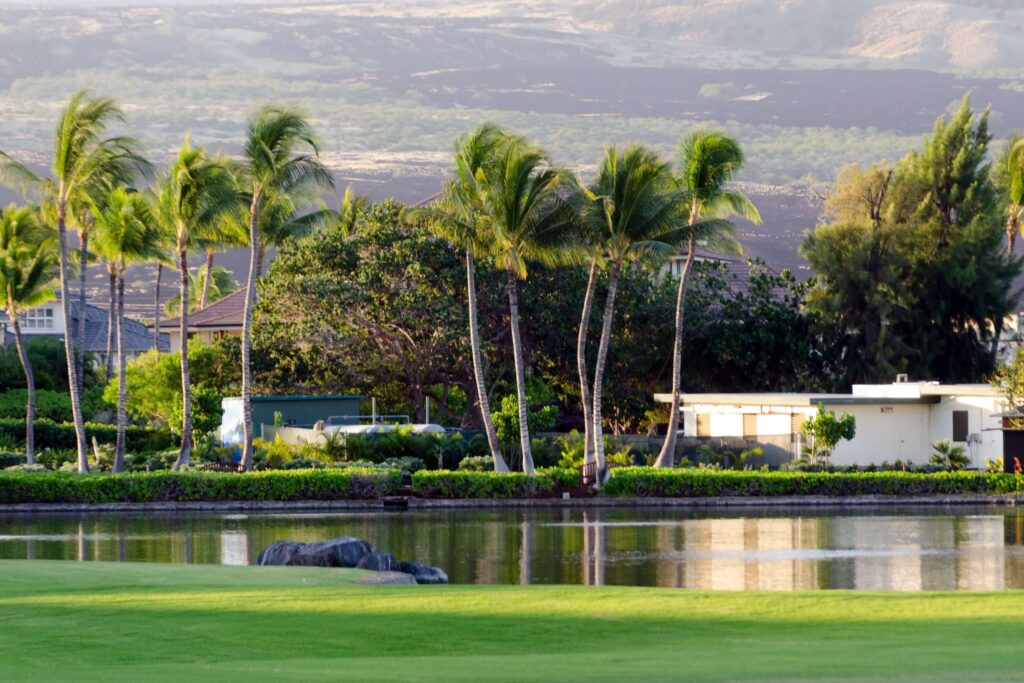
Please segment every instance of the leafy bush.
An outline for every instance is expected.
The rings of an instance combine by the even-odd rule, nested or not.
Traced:
[[[577,486],[579,479],[578,472],[559,468],[537,470],[537,474],[534,478],[522,473],[508,473],[461,471],[421,471],[413,474],[413,489],[418,494],[427,497],[497,499],[541,497],[553,492],[556,486]]]
[[[494,461],[492,456],[471,456],[463,459],[458,463],[458,471],[488,472],[494,471]]]
[[[27,503],[88,503],[218,501],[373,500],[394,492],[400,484],[401,473],[392,471],[348,469],[320,469],[311,470],[270,471],[241,474],[190,472],[160,472],[80,475],[75,473],[53,472],[42,474],[19,472],[0,472],[0,504]]]
[[[16,452],[4,452],[0,451],[0,469],[2,469],[26,463],[26,457],[24,453]]]
[[[380,463],[386,468],[403,472],[412,473],[426,469],[426,463],[420,458],[405,456],[406,457],[390,458]]]
[[[74,424],[58,423],[45,419],[35,420],[35,439],[37,448],[66,449],[76,449],[76,438]],[[126,433],[126,448],[131,451],[149,451],[165,449],[175,444],[169,430],[134,426],[128,426]],[[96,423],[86,423],[86,434],[89,444],[95,436],[98,443],[115,443],[117,430],[115,425]],[[24,439],[25,431],[25,419],[0,419],[0,438]]]
[[[812,495],[827,496],[888,495],[940,495],[965,493],[984,494],[1008,494],[1024,491],[1024,478],[1011,474],[955,471],[931,474],[908,472],[855,472],[851,473],[783,471],[767,472],[696,469],[616,468],[611,471],[611,478],[603,490],[606,494],[618,496],[689,497]]]
[[[970,464],[970,458],[967,456],[965,447],[961,445],[953,445],[949,439],[937,441],[932,444],[934,452],[930,459],[931,463],[942,467],[951,471],[963,469]]]

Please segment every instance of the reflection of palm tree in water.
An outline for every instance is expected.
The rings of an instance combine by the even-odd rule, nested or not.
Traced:
[[[584,511],[582,520],[583,528],[583,584],[588,585],[604,585],[605,581],[604,570],[604,548],[605,542],[604,535],[605,531],[600,522],[599,514],[595,512]]]
[[[530,573],[533,545],[533,525],[529,518],[528,513],[524,513],[520,525],[521,540],[520,555],[520,584],[526,585],[531,583],[531,571]]]

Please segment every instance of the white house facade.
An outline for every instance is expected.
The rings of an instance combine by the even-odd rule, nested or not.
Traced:
[[[820,407],[838,413],[851,413],[856,419],[856,437],[838,444],[831,461],[838,466],[865,466],[898,460],[926,463],[933,451],[932,443],[946,439],[964,447],[974,467],[985,468],[986,461],[1004,457],[1001,415],[1006,401],[998,390],[988,385],[975,384],[945,385],[929,382],[900,382],[888,385],[854,385],[850,394],[782,393],[709,394],[682,394],[682,436],[702,440],[720,440],[725,444],[737,442],[762,445],[769,463],[776,464],[800,457],[803,440],[801,428],[805,420],[816,415]],[[671,394],[657,394],[657,402],[671,402]]]

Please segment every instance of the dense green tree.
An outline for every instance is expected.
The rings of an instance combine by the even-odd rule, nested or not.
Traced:
[[[389,201],[367,208],[354,237],[337,226],[283,245],[267,274],[260,281],[254,340],[254,356],[263,390],[315,390],[371,392],[386,401],[388,411],[407,407],[421,422],[425,417],[425,399],[431,397],[437,419],[449,417],[448,396],[456,389],[464,395],[472,392],[469,351],[465,343],[466,315],[459,256],[450,245],[425,228],[404,219],[401,205]]]
[[[179,428],[185,424],[183,417],[185,404],[181,384],[181,360],[179,354],[148,351],[127,364],[125,378],[127,399],[126,409],[133,418],[166,426],[176,433],[180,433]],[[189,401],[193,415],[190,426],[199,434],[208,434],[220,425],[222,413],[221,398],[237,394],[240,381],[240,367],[237,363],[237,349],[228,344],[218,342],[212,345],[190,344],[188,350],[188,360],[190,371]],[[120,381],[114,381],[105,388],[105,398],[110,402],[115,401],[120,391]]]
[[[955,115],[940,118],[920,152],[912,151],[891,169],[876,167],[864,171],[848,170],[842,174],[828,204],[847,207],[832,214],[836,222],[823,224],[807,235],[801,249],[818,276],[818,285],[810,298],[812,307],[842,332],[846,383],[892,380],[897,372],[949,382],[979,381],[992,371],[996,344],[1004,317],[1012,311],[1017,293],[1013,283],[1021,264],[1002,247],[1005,224],[986,158],[989,141],[986,112],[976,115],[965,98]]]
[[[57,245],[50,231],[41,224],[36,210],[28,207],[18,207],[12,204],[0,212],[0,298],[14,333],[16,349],[23,369],[27,389],[25,450],[28,464],[34,464],[35,381],[33,370],[21,331],[19,316],[26,310],[53,299],[53,283],[57,276],[59,254]]]

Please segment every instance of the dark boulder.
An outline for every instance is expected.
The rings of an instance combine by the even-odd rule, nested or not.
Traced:
[[[260,553],[257,562],[260,566],[276,565],[333,567],[355,567],[363,557],[372,552],[370,544],[361,539],[353,537],[342,537],[308,544],[284,541],[278,541]]]
[[[427,566],[409,562],[400,562],[396,570],[412,575],[417,584],[444,584],[448,583],[448,576],[444,571],[436,567]]]
[[[265,549],[258,555],[257,564],[261,566],[303,566],[356,568],[380,572],[383,582],[391,583],[448,584],[448,575],[440,568],[400,561],[389,553],[374,552],[367,541],[353,537],[341,537],[312,543],[279,541]],[[405,580],[401,576],[410,577]]]
[[[299,550],[306,544],[286,541],[278,541],[261,551],[257,559],[257,564],[261,566],[272,566],[291,565],[296,563],[293,561]]]
[[[363,556],[355,568],[377,571],[383,571],[392,572],[399,571],[400,562],[394,556],[389,553],[372,552]]]

